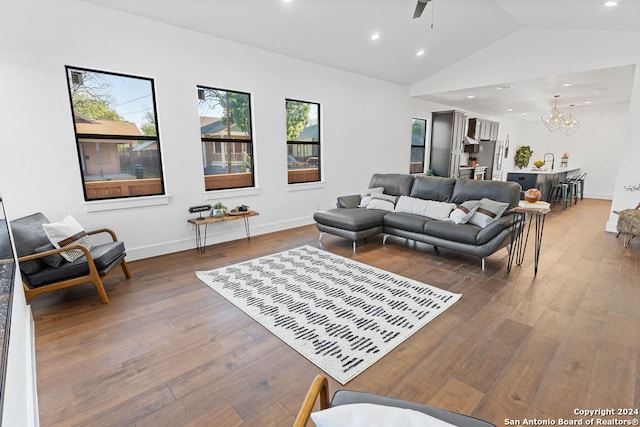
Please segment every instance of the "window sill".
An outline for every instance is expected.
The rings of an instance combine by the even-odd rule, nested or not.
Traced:
[[[288,184],[287,191],[300,191],[313,189],[324,188],[325,185],[323,181],[318,181],[316,182],[302,183]]]
[[[122,199],[118,199],[102,200],[85,202],[84,206],[87,212],[95,212],[143,207],[162,205],[168,205],[170,200],[170,196],[166,195],[160,196],[149,196],[137,197]]]
[[[259,188],[254,187],[246,188],[229,189],[219,190],[214,190],[206,191],[204,195],[205,200],[214,200],[228,198],[250,196],[254,195],[258,195],[260,192]]]

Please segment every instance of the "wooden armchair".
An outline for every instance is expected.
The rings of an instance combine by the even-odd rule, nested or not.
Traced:
[[[342,389],[334,393],[333,398],[329,401],[328,381],[326,377],[322,375],[317,375],[313,381],[308,391],[301,407],[293,424],[294,427],[305,427],[310,417],[316,401],[319,397],[320,403],[320,410],[343,405],[365,403],[390,407],[409,409],[423,413],[432,417],[451,424],[462,427],[495,427],[495,425],[486,421],[480,419],[443,409],[369,393]]]
[[[41,212],[11,221],[11,227],[19,263],[27,303],[37,295],[90,282],[93,283],[103,303],[108,303],[108,298],[101,279],[110,272],[114,266],[120,265],[126,278],[131,278],[125,259],[126,254],[123,242],[117,240],[116,234],[111,229],[100,229],[87,232],[88,236],[103,233],[107,233],[112,241],[96,245],[90,250],[83,246],[77,245],[71,245],[56,249],[50,242],[41,225],[49,222]],[[72,262],[65,261],[60,254],[70,250],[80,250],[84,255]]]

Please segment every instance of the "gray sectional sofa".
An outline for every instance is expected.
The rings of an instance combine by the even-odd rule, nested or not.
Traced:
[[[337,208],[314,213],[314,217],[321,239],[325,232],[352,240],[354,251],[357,241],[373,235],[384,233],[383,244],[390,235],[430,244],[436,248],[441,247],[481,257],[483,270],[484,259],[509,243],[515,217],[508,211],[519,204],[521,188],[518,183],[512,182],[473,180],[402,174],[373,174],[368,189],[358,194],[338,197]]]

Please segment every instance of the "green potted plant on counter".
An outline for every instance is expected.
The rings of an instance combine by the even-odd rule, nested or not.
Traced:
[[[517,166],[521,169],[528,166],[531,157],[533,152],[529,146],[519,146],[516,151],[514,158],[515,164]]]

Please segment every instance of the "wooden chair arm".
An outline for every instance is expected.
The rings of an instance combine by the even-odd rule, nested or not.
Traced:
[[[70,250],[79,249],[83,251],[86,258],[92,265],[93,259],[91,253],[86,247],[79,245],[71,245],[61,248],[57,248],[53,249],[43,252],[28,255],[18,258],[18,262],[20,262],[37,259],[56,254]]]
[[[302,427],[306,426],[315,403],[316,399],[320,396],[320,410],[329,408],[328,379],[323,375],[318,374],[315,378],[306,394],[305,398],[292,427]]]
[[[104,228],[100,229],[98,229],[85,232],[89,235],[93,235],[102,233],[106,233],[110,234],[112,239],[114,242],[117,241],[117,237],[115,233],[115,232],[110,229]]]

